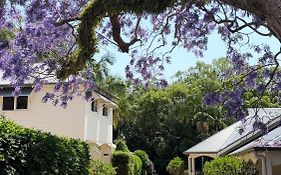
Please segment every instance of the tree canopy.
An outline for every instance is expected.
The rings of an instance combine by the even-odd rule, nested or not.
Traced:
[[[196,66],[190,68],[186,71],[176,73],[176,81],[171,85],[165,89],[151,88],[145,90],[134,89],[134,93],[128,92],[125,98],[126,100],[119,104],[122,110],[120,123],[118,124],[119,134],[123,134],[130,149],[144,149],[150,156],[155,165],[157,172],[161,174],[165,174],[165,168],[168,164],[169,160],[176,156],[183,156],[182,152],[193,146],[199,142],[209,137],[234,122],[233,118],[229,116],[227,107],[220,104],[216,104],[206,105],[205,95],[211,92],[215,92],[219,93],[225,89],[229,90],[233,88],[233,84],[227,84],[219,73],[231,66],[230,62],[224,58],[214,60],[213,64],[206,64],[202,62],[197,62]],[[264,107],[280,107],[280,102],[272,99],[273,94],[267,91],[261,100]],[[256,106],[251,102],[256,100],[256,91],[250,90],[243,95],[243,99],[247,108],[252,108]],[[231,78],[239,80],[239,77],[234,76]]]
[[[262,105],[261,99],[268,90],[278,93],[280,89],[280,76],[278,56],[281,52],[273,53],[267,43],[260,45],[248,40],[250,35],[254,33],[264,37],[273,37],[281,41],[280,6],[281,0],[254,0],[250,1],[242,0],[120,0],[113,1],[99,0],[42,0],[2,0],[0,6],[0,69],[3,73],[3,79],[10,80],[15,88],[14,95],[19,95],[22,85],[27,82],[33,83],[36,91],[40,90],[42,85],[51,81],[56,83],[54,92],[50,92],[43,98],[44,102],[51,100],[56,104],[66,106],[68,101],[72,99],[74,95],[84,94],[86,99],[91,98],[91,91],[95,88],[93,68],[92,64],[97,64],[96,54],[100,47],[105,47],[110,44],[116,45],[120,51],[128,53],[132,58],[125,70],[127,78],[137,84],[143,83],[147,85],[155,77],[159,77],[158,86],[163,87],[168,84],[161,75],[166,63],[170,62],[171,54],[177,46],[192,52],[198,57],[203,57],[207,47],[208,37],[216,31],[227,46],[227,58],[233,65],[231,69],[227,69],[220,75],[228,80],[233,74],[241,79],[230,82],[235,88],[218,93],[214,92],[206,94],[206,102],[210,104],[222,103],[230,110],[229,114],[242,118],[246,117],[245,108],[245,102],[242,98],[249,89],[255,89],[258,96],[254,102],[258,108]],[[246,62],[253,57],[254,52],[259,61],[254,65],[250,65]],[[250,49],[249,53],[242,53],[239,49],[242,45],[248,45]]]

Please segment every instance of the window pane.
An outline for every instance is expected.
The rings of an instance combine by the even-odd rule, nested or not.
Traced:
[[[91,109],[93,112],[97,112],[97,101],[95,99],[93,102],[92,100],[92,105]]]
[[[16,109],[27,109],[28,101],[28,96],[20,96],[16,98],[18,99],[17,100]]]
[[[14,110],[14,97],[3,97],[3,103],[2,110]]]

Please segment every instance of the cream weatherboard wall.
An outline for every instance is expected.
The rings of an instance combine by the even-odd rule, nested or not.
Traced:
[[[38,129],[52,133],[61,136],[65,136],[74,138],[78,138],[89,142],[93,142],[100,146],[106,144],[112,147],[112,123],[113,109],[116,105],[109,100],[99,94],[95,92],[93,94],[98,103],[98,112],[91,112],[91,103],[89,100],[88,102],[80,97],[76,97],[71,101],[69,103],[67,108],[65,109],[60,106],[55,106],[50,102],[46,103],[42,103],[41,100],[45,93],[53,91],[53,85],[46,85],[40,92],[36,93],[32,91],[28,98],[28,109],[19,109],[8,111],[2,110],[3,102],[3,96],[0,97],[0,107],[1,113],[10,119],[21,125],[26,127]],[[104,104],[108,109],[108,116],[102,116],[102,110]]]
[[[46,92],[50,92],[54,89],[52,85],[48,85],[43,87],[43,88],[40,92],[36,93],[32,91],[28,99],[28,109],[21,109],[9,111],[3,111],[2,108],[3,101],[3,97],[1,97],[1,112],[8,118],[23,126],[38,129],[52,133],[61,136],[68,136],[68,137],[84,139],[84,129],[85,125],[84,118],[85,111],[84,110],[85,102],[81,100],[81,97],[74,98],[69,104],[67,108],[65,109],[60,106],[55,106],[50,102],[46,103],[42,103],[41,101]]]

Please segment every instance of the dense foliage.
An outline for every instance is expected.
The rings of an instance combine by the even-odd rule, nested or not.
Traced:
[[[203,170],[205,175],[249,175],[258,175],[258,171],[257,170],[251,162],[244,162],[243,160],[239,160],[238,158],[230,156],[225,156],[227,157],[222,157],[215,159],[214,160],[210,162],[206,162],[204,166],[204,170]]]
[[[175,157],[175,158],[171,160],[166,168],[167,172],[171,175],[183,175],[184,173],[184,169],[185,169],[184,165],[184,161],[180,158],[179,157]]]
[[[133,89],[134,93],[129,93],[128,97],[119,104],[122,111],[123,118],[120,119],[118,131],[125,136],[129,149],[141,149],[146,151],[154,163],[158,173],[165,174],[166,167],[171,159],[176,156],[182,156],[182,152],[193,146],[197,143],[219,131],[233,122],[232,118],[225,108],[225,106],[215,104],[205,105],[207,103],[211,103],[209,99],[204,95],[210,92],[220,92],[226,88],[232,88],[232,83],[227,84],[219,73],[232,65],[224,58],[215,60],[213,64],[207,64],[199,62],[187,71],[177,73],[175,83],[165,89],[147,88],[149,89]],[[279,101],[272,98],[277,95],[266,91],[261,101],[264,107],[280,107]],[[256,107],[253,103],[257,96],[255,91],[247,91],[243,97],[247,108]],[[234,75],[229,81],[237,79]]]
[[[84,142],[77,140],[59,137],[50,134],[21,127],[3,118],[0,118],[0,174],[3,175],[30,174],[89,174],[88,170],[90,162],[90,157],[88,147],[88,145]]]
[[[100,160],[92,160],[91,162],[90,169],[90,173],[88,174],[93,175],[116,175],[116,170],[111,166],[112,165],[106,164]]]

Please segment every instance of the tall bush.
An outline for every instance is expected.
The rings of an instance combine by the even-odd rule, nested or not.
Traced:
[[[171,175],[183,175],[184,173],[184,163],[182,159],[178,157],[175,157],[175,158],[171,160],[166,168],[166,171]]]
[[[131,157],[131,153],[130,152],[118,151],[114,151],[113,154],[112,161],[112,165],[117,168],[116,169],[117,175],[134,175],[134,170],[132,164],[133,166],[133,161]]]
[[[204,166],[204,175],[248,175],[256,175],[259,173],[258,172],[254,166],[253,163],[242,161],[244,160],[240,160],[235,157],[231,156],[224,156],[226,157],[221,157],[213,160],[213,161],[210,162],[206,162]]]
[[[116,169],[117,175],[141,175],[142,171],[142,162],[140,158],[136,155],[130,152],[119,151],[115,151],[114,153],[113,151],[112,163],[113,165]]]
[[[89,174],[88,170],[90,161],[88,146],[85,142],[78,140],[60,137],[43,132],[25,128],[17,125],[16,124],[1,117],[0,120],[0,165],[1,175],[28,174]]]

